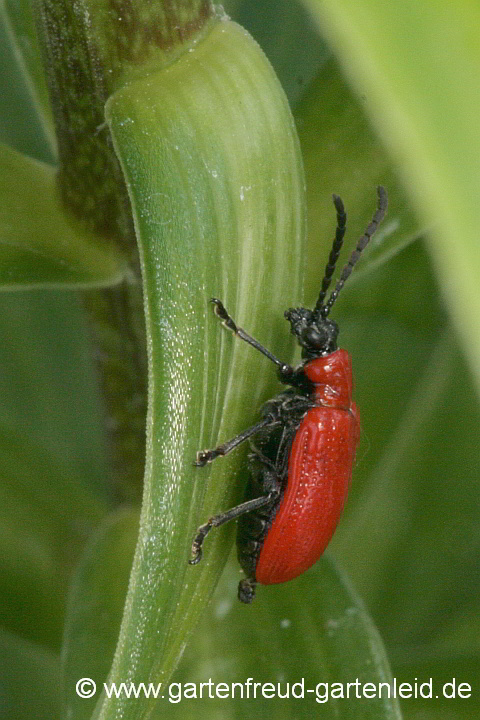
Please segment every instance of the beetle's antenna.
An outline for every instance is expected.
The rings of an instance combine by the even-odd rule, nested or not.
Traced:
[[[320,310],[321,317],[326,318],[336,300],[346,281],[350,275],[362,252],[376,231],[378,226],[383,219],[386,212],[388,203],[386,189],[382,186],[378,186],[377,190],[378,196],[378,207],[373,217],[364,234],[359,240],[355,249],[352,253],[349,260],[343,269],[340,277],[326,304]]]
[[[346,222],[347,218],[343,203],[340,197],[334,194],[333,201],[337,214],[337,226],[335,236],[322,282],[320,294],[314,309],[314,313],[318,314],[323,307],[323,303],[332,278],[339,255],[341,250],[346,229]]]

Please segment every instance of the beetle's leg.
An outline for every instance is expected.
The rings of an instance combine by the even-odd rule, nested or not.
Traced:
[[[276,417],[272,414],[268,414],[263,420],[240,433],[230,440],[215,448],[210,450],[198,451],[194,465],[200,467],[204,466],[220,456],[224,456],[230,452],[250,437],[266,427],[273,425],[276,421]]]
[[[257,449],[249,456],[252,463],[252,479],[254,483],[261,483],[263,489],[272,499],[272,505],[267,509],[255,514],[253,523],[247,531],[247,545],[244,545],[237,535],[238,558],[246,573],[252,573],[238,583],[238,599],[244,603],[251,603],[255,595],[255,589],[257,582],[255,575],[255,569],[258,553],[253,547],[247,548],[252,545],[248,540],[251,531],[253,535],[265,535],[272,520],[272,511],[279,500],[282,492],[282,482],[273,463]],[[254,539],[250,535],[250,540]]]
[[[267,457],[257,448],[252,444],[252,452],[248,454],[248,458],[251,468],[253,468],[256,462],[260,463],[267,468],[267,470],[274,474],[276,473],[276,467],[274,462]]]
[[[238,337],[249,344],[269,359],[278,367],[281,378],[285,379],[294,374],[294,368],[288,364],[284,363],[275,356],[266,348],[236,324],[220,300],[212,297],[211,301],[214,305],[215,314],[220,318],[225,326],[229,329]]]
[[[273,490],[267,495],[262,496],[247,501],[224,512],[210,518],[208,522],[198,528],[197,533],[192,543],[192,556],[188,563],[193,565],[198,563],[202,557],[202,546],[205,538],[213,527],[217,527],[244,514],[252,511],[274,502],[278,495],[278,491]]]
[[[238,599],[242,602],[246,604],[250,604],[253,600],[255,596],[255,588],[257,583],[254,578],[245,578],[240,581],[238,587]]]

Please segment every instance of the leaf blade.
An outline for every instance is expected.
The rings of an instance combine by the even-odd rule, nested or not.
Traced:
[[[126,274],[126,263],[119,250],[103,238],[99,240],[91,233],[82,228],[78,221],[68,217],[58,195],[54,168],[20,154],[4,145],[0,145],[0,290],[15,290],[29,288],[53,287],[85,288],[117,284]]]

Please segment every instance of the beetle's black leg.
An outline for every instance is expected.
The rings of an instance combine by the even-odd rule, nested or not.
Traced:
[[[238,587],[238,599],[242,602],[246,604],[250,604],[254,599],[255,595],[256,580],[253,578],[245,578],[240,581]]]
[[[225,512],[212,517],[203,525],[198,528],[197,533],[192,543],[192,556],[188,563],[193,565],[198,563],[202,557],[202,546],[205,538],[213,527],[217,527],[244,514],[252,511],[274,502],[278,495],[278,490],[273,490],[267,495],[261,496],[245,502]]]
[[[264,455],[261,451],[254,447],[252,442],[252,452],[248,454],[248,459],[251,466],[252,466],[257,462],[266,468],[266,470],[272,473],[276,474],[276,467],[274,462]]]
[[[238,327],[227,311],[222,302],[216,298],[212,298],[211,301],[214,305],[215,313],[222,321],[225,326],[229,329],[238,337],[249,344],[273,362],[278,367],[281,378],[287,378],[294,373],[293,367],[281,361],[256,340],[242,329]]]
[[[240,433],[230,440],[215,448],[210,450],[198,451],[194,465],[200,467],[204,466],[220,456],[224,456],[230,452],[250,437],[264,428],[273,425],[276,421],[274,414],[268,414],[263,420]]]

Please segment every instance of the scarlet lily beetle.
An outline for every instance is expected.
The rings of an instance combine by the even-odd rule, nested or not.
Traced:
[[[342,200],[334,194],[333,200],[337,215],[337,228],[315,309],[298,308],[286,310],[285,315],[302,349],[302,363],[295,368],[281,361],[235,323],[220,300],[212,298],[215,313],[235,335],[263,354],[277,366],[280,382],[292,386],[263,405],[261,420],[227,442],[213,449],[198,452],[195,465],[201,467],[226,454],[253,436],[249,458],[250,475],[245,502],[211,518],[199,528],[192,544],[191,565],[201,561],[203,541],[211,529],[238,517],[237,550],[239,562],[247,577],[239,582],[238,595],[241,602],[249,603],[254,599],[256,583],[267,585],[289,581],[307,570],[322,555],[336,528],[347,494],[360,433],[359,414],[352,397],[353,384],[351,360],[347,351],[337,348],[338,325],[327,317],[354,266],[386,213],[387,193],[380,185],[378,191],[378,207],[371,221],[343,269],[335,288],[325,301],[342,245],[346,227],[346,214]]]

